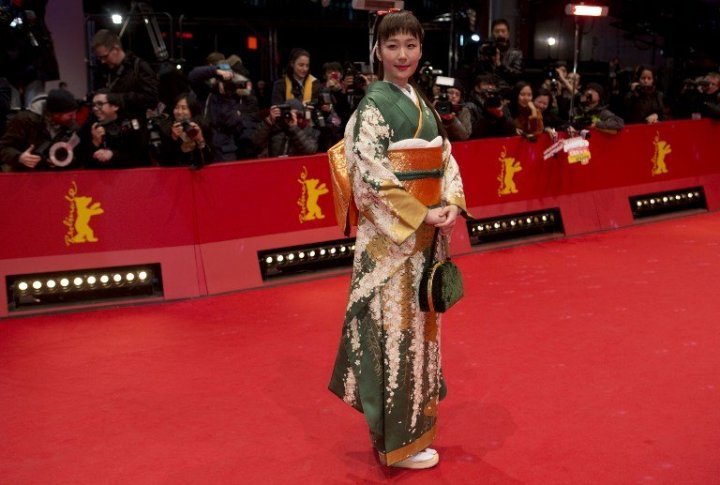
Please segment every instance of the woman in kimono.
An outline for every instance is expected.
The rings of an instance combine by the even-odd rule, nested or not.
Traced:
[[[363,413],[369,426],[372,443],[383,465],[407,468],[430,468],[439,462],[439,454],[429,446],[435,438],[438,403],[446,394],[441,367],[440,344],[440,314],[420,311],[418,300],[419,282],[430,258],[433,236],[437,228],[441,233],[436,255],[442,259],[447,251],[446,240],[460,212],[466,211],[462,181],[441,123],[426,97],[410,82],[421,56],[423,30],[418,20],[409,11],[396,11],[379,17],[373,54],[379,63],[379,81],[372,84],[347,125],[344,142],[329,157],[344,156],[354,205],[346,199],[344,207],[349,215],[356,206],[359,213],[351,287],[340,345],[329,388],[349,405]],[[336,172],[334,176],[336,208],[343,203]]]

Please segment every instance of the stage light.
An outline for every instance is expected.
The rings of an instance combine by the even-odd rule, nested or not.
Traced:
[[[478,34],[475,33],[470,36],[472,37],[470,37],[473,42],[479,42],[481,38]]]
[[[146,279],[148,275],[146,271],[140,271],[138,274],[139,279],[142,281],[146,280]]]
[[[82,304],[97,300],[104,301],[123,298],[153,296],[162,296],[162,284],[160,278],[160,264],[155,264],[151,270],[143,265],[145,277],[142,281],[138,277],[137,267],[123,267],[99,269],[72,270],[68,271],[27,275],[7,275],[8,310],[13,311],[25,308],[52,305]],[[111,286],[111,275],[116,284]],[[112,273],[104,273],[107,269],[111,269]],[[125,283],[121,275],[125,275]],[[104,285],[97,285],[98,281]],[[157,277],[153,278],[154,273]]]
[[[556,45],[557,43],[557,39],[553,37],[548,37],[546,40],[548,46],[551,47]]]
[[[568,4],[565,8],[565,13],[568,15],[586,17],[584,16],[595,17],[607,16],[609,12],[608,7],[604,6],[589,5],[581,4]]]
[[[351,265],[354,245],[347,244],[347,239],[316,244],[259,251],[258,258],[263,279],[279,276],[287,276],[293,274],[341,266]]]
[[[118,14],[112,14],[111,17],[112,23],[116,25],[118,25],[122,24],[123,20],[123,19],[122,15]]]
[[[682,190],[655,194],[650,194],[632,197],[629,200],[634,218],[642,218],[665,214],[672,212],[692,210],[707,210],[704,194],[701,189],[697,190],[693,189],[680,189]]]
[[[176,70],[182,70],[182,68],[181,64],[177,64],[176,66]]]
[[[513,215],[497,217],[480,221],[472,220],[467,222],[468,230],[470,234],[471,245],[477,245],[481,244],[555,233],[564,233],[559,209],[547,209],[540,212]]]

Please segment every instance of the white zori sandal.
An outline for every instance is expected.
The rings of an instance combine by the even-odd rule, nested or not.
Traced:
[[[438,464],[439,460],[439,455],[437,451],[431,448],[427,448],[399,462],[395,463],[391,466],[395,467],[413,469],[423,469],[430,468]]]

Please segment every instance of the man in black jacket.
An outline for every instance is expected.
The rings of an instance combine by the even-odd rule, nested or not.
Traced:
[[[141,59],[131,52],[125,52],[119,38],[113,33],[103,28],[93,36],[91,47],[98,60],[106,67],[104,81],[94,88],[108,88],[111,93],[119,95],[123,108],[129,117],[145,120],[147,110],[153,110],[157,107],[159,83],[157,75],[149,63]]]
[[[76,145],[72,151],[72,157],[68,159],[69,153],[66,147],[58,151],[64,142],[69,142],[76,129],[76,116],[78,105],[72,94],[64,90],[52,90],[46,95],[37,96],[27,110],[19,112],[8,124],[6,131],[0,139],[0,162],[4,171],[27,171],[56,169],[60,167],[53,163],[53,159],[65,168],[77,168],[78,162],[82,157],[76,153],[82,148]],[[58,143],[62,144],[53,148]],[[79,143],[79,138],[75,138]]]

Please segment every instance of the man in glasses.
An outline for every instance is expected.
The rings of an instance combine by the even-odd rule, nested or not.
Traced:
[[[147,110],[153,110],[157,107],[159,83],[157,75],[149,63],[130,52],[125,51],[119,38],[112,32],[106,29],[102,29],[93,36],[91,43],[92,50],[96,58],[103,65],[101,81],[95,88],[107,88],[112,93],[119,96],[125,110],[130,117],[145,121]]]
[[[94,119],[89,122],[89,136],[83,136],[90,141],[85,163],[88,168],[129,168],[150,165],[148,142],[148,136],[146,124],[137,119],[127,116],[123,109],[121,96],[104,88],[94,93],[92,100],[92,107]]]

